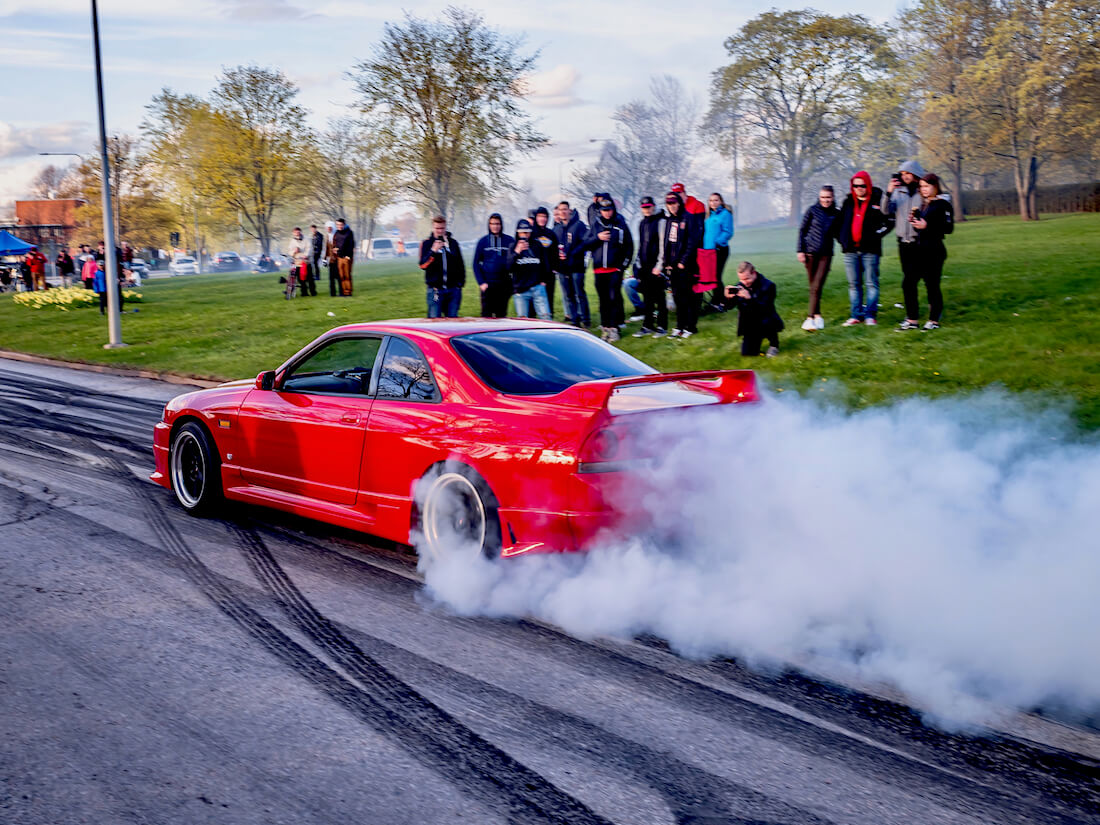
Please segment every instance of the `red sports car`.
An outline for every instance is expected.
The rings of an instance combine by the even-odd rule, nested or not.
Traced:
[[[168,403],[154,433],[155,481],[172,490],[185,510],[201,515],[227,499],[272,507],[404,543],[435,555],[447,552],[456,537],[492,556],[584,549],[602,529],[614,529],[622,514],[610,503],[634,466],[653,458],[654,446],[635,434],[646,417],[697,406],[755,401],[754,373],[746,370],[663,374],[582,330],[555,323],[510,319],[415,319],[340,326],[322,335],[275,370],[244,380],[181,395]]]

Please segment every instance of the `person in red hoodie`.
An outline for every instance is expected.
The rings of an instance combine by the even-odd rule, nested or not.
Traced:
[[[25,260],[30,269],[31,277],[34,290],[47,290],[47,285],[45,278],[45,268],[47,261],[46,257],[36,248],[32,248],[25,256]]]
[[[872,326],[877,325],[879,289],[879,264],[882,252],[882,239],[893,226],[885,208],[886,201],[881,189],[874,187],[867,171],[860,171],[851,177],[850,192],[840,210],[838,237],[842,250],[849,290],[850,316],[841,326],[853,326],[862,323]]]

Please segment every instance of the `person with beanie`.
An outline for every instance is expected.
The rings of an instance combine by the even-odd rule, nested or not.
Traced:
[[[879,266],[882,250],[882,238],[892,229],[884,208],[884,196],[881,190],[873,186],[869,173],[860,170],[850,179],[850,192],[840,210],[838,237],[842,248],[849,290],[850,314],[842,326],[853,326],[862,323],[873,326],[877,324],[879,289]]]
[[[545,289],[545,274],[548,268],[546,261],[538,252],[532,242],[533,226],[527,219],[521,219],[517,222],[515,239],[507,255],[509,273],[512,280],[515,315],[521,318],[527,318],[531,306],[540,320],[550,320],[550,311]]]
[[[661,245],[661,255],[658,269],[671,285],[676,311],[676,326],[669,337],[673,339],[687,339],[696,333],[701,295],[693,290],[697,280],[697,251],[702,240],[702,223],[700,216],[687,213],[681,194],[670,191],[665,198],[666,215]]]
[[[653,198],[646,196],[641,199],[640,208],[643,216],[638,227],[638,253],[635,265],[635,273],[638,280],[643,298],[643,324],[633,337],[643,337],[651,335],[657,339],[667,335],[668,309],[666,294],[669,284],[660,267],[664,230],[665,212],[657,208]]]
[[[613,201],[609,198],[604,198],[599,201],[598,218],[589,227],[585,242],[586,249],[591,253],[596,287],[598,292],[602,338],[614,342],[620,339],[620,327],[625,323],[625,315],[622,288],[623,273],[632,260],[634,249],[632,235],[623,217],[617,212]]]
[[[913,208],[921,208],[920,179],[926,174],[921,165],[916,159],[903,162],[887,186],[887,214],[893,221],[898,244],[899,261],[903,283],[907,280],[920,280],[916,270],[917,262],[917,234],[910,220]]]

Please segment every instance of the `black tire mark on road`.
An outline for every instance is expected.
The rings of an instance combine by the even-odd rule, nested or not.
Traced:
[[[304,633],[338,662],[345,670],[370,689],[373,695],[415,725],[448,736],[462,750],[490,749],[484,754],[492,761],[480,770],[489,776],[503,758],[514,763],[511,757],[488,743],[394,675],[347,636],[303,595],[254,529],[248,525],[233,524],[239,544],[254,574],[281,606],[286,616]],[[744,807],[782,809],[783,822],[828,823],[811,813],[772,799],[763,794],[695,768],[670,755],[658,753],[638,743],[630,742],[594,725],[556,714],[555,722],[569,724],[578,738],[556,736],[562,746],[575,750],[583,741],[600,740],[616,752],[618,767],[643,777],[665,798],[678,823],[690,821],[702,806],[713,812],[725,809],[733,799]],[[720,822],[748,822],[724,812]],[[555,715],[550,708],[539,705],[547,717]],[[678,777],[680,784],[669,780]],[[581,746],[581,750],[598,750]]]
[[[506,810],[509,821],[519,823],[557,823],[561,825],[605,825],[609,822],[534,772],[455,722],[447,737],[437,731],[410,723],[391,702],[425,700],[395,678],[389,703],[364,690],[309,652],[228,590],[199,559],[161,511],[148,486],[137,479],[123,463],[105,451],[102,455],[114,472],[142,497],[151,527],[169,552],[182,562],[184,572],[218,608],[287,665],[368,725],[392,737],[399,746],[455,784],[458,789],[493,808]],[[455,741],[445,741],[456,733]]]

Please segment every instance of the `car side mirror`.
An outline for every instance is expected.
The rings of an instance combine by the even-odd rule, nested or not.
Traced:
[[[266,391],[270,391],[274,389],[276,375],[275,371],[264,371],[259,374],[256,379],[255,384],[256,389]]]

